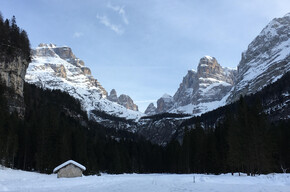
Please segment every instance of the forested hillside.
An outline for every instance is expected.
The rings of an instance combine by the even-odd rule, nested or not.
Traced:
[[[282,172],[281,167],[289,167],[290,157],[288,150],[290,146],[289,138],[290,134],[289,121],[282,121],[276,124],[271,124],[265,114],[261,113],[260,105],[249,106],[243,98],[237,103],[237,112],[226,112],[226,118],[213,128],[205,125],[200,121],[186,128],[182,144],[175,140],[164,146],[154,145],[131,133],[117,131],[105,128],[93,122],[83,123],[79,122],[87,122],[85,113],[81,111],[79,102],[68,95],[59,91],[45,91],[27,83],[25,87],[25,102],[27,106],[25,120],[19,120],[15,114],[9,115],[5,109],[5,97],[1,97],[0,126],[0,152],[1,164],[26,170],[34,170],[42,172],[51,173],[52,169],[60,163],[69,159],[73,159],[87,166],[87,174],[92,174],[102,171],[112,173],[135,172],[162,172],[185,173],[219,173],[240,171],[255,174],[255,173]],[[1,87],[1,92],[6,88]]]
[[[184,121],[180,126],[180,130],[177,134],[176,139],[182,135],[183,139],[182,149],[185,162],[183,170],[190,172],[214,172],[218,173],[223,172],[245,172],[251,174],[273,172],[278,172],[290,166],[290,156],[288,152],[290,148],[290,140],[289,103],[290,99],[289,95],[290,89],[289,83],[290,79],[290,73],[288,72],[279,80],[256,93],[245,97],[241,97],[239,101],[204,114]]]
[[[42,172],[51,173],[54,167],[63,162],[69,159],[73,159],[87,166],[87,172],[92,174],[101,171],[105,171],[111,173],[136,172],[161,172],[161,158],[159,158],[160,146],[149,144],[151,143],[129,133],[115,131],[117,130],[107,129],[96,123],[87,121],[86,114],[81,110],[79,102],[65,93],[58,91],[54,91],[42,90],[32,85],[26,84],[25,91],[26,115],[24,121],[18,119],[15,114],[9,115],[5,109],[5,97],[1,97],[0,136],[0,147],[1,151],[0,156],[3,165],[9,166],[26,170],[34,170]]]
[[[12,61],[17,58],[20,57],[24,58],[25,60],[30,61],[30,45],[29,41],[28,36],[25,30],[19,28],[16,23],[16,19],[14,15],[11,20],[7,19],[6,18],[5,22],[0,11],[0,62],[4,62],[2,61],[8,62]]]

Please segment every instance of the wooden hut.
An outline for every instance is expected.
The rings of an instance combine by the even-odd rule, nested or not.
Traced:
[[[76,177],[81,177],[84,170],[85,172],[86,168],[82,165],[72,160],[69,160],[56,167],[53,171],[53,173],[57,173],[57,178],[61,178],[63,177],[67,178]]]

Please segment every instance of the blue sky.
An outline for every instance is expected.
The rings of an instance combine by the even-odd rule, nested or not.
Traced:
[[[158,99],[165,93],[172,95],[175,93],[188,70],[196,68],[200,58],[205,55],[214,56],[222,66],[231,67],[236,67],[240,60],[241,54],[269,21],[276,17],[281,17],[290,11],[290,0],[284,0],[144,0],[113,0],[109,1],[101,0],[85,0],[80,1],[70,0],[0,0],[0,10],[5,18],[10,18],[15,14],[18,25],[27,31],[33,48],[40,43],[51,43],[70,46],[77,57],[84,60],[86,66],[90,68],[94,77],[99,81],[108,92],[114,87],[118,94],[129,94],[143,112],[149,103]]]

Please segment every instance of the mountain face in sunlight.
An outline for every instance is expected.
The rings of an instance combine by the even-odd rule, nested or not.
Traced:
[[[70,48],[65,46],[60,47],[53,44],[40,44],[33,52],[32,61],[29,65],[25,79],[29,83],[37,85],[39,87],[46,89],[57,89],[68,93],[76,99],[80,100],[84,111],[87,111],[89,118],[99,122],[103,120],[91,111],[96,111],[103,112],[110,115],[127,119],[135,120],[141,117],[143,114],[137,111],[129,110],[125,107],[128,99],[122,99],[122,105],[107,99],[108,95],[106,90],[102,86],[99,81],[92,76],[89,68],[85,67],[84,62],[76,57]]]

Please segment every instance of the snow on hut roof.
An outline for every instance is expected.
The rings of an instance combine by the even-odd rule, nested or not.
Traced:
[[[69,160],[56,167],[53,171],[53,173],[57,172],[58,170],[70,164],[72,164],[78,167],[84,171],[86,170],[86,167],[72,160]]]

